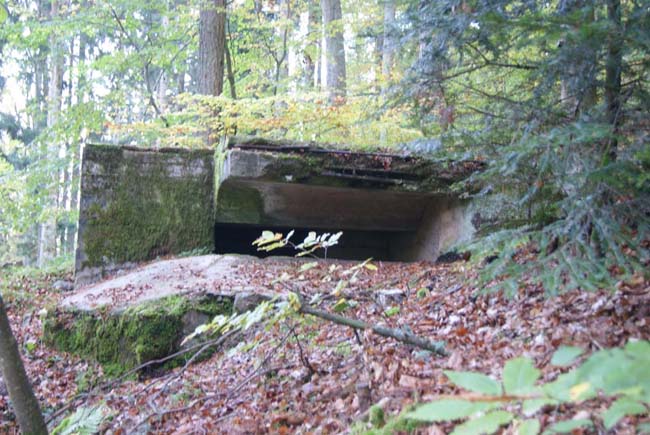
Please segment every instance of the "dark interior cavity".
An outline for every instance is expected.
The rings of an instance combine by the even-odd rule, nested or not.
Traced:
[[[404,259],[399,248],[405,242],[413,237],[413,232],[343,230],[343,234],[339,240],[338,244],[328,249],[327,258],[332,259],[355,260],[364,260],[371,257],[376,260],[399,260]],[[333,234],[341,230],[279,227],[263,227],[255,225],[227,224],[216,224],[215,229],[215,254],[243,254],[256,256],[262,258],[270,256],[293,256],[300,252],[291,247],[280,248],[269,252],[259,251],[251,243],[260,236],[264,230],[268,230],[281,233],[285,235],[292,230],[296,231],[290,240],[297,244],[301,243],[310,231],[315,231],[320,235],[324,233]],[[319,258],[324,258],[324,252],[321,248],[316,253]]]

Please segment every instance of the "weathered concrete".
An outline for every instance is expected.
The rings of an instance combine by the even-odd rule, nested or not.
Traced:
[[[216,207],[216,221],[220,224],[241,224],[263,228],[299,228],[344,231],[342,243],[346,242],[346,232],[366,231],[368,236],[382,240],[385,246],[376,248],[374,256],[384,259],[401,260],[435,259],[439,253],[458,241],[471,237],[473,229],[466,205],[450,187],[454,182],[462,180],[481,167],[479,162],[437,162],[415,157],[324,149],[314,145],[267,141],[255,138],[249,139],[231,138],[222,159]],[[363,258],[373,251],[359,248],[356,243],[348,243],[354,246],[337,256],[341,258]],[[226,227],[226,234],[237,230],[230,227]]]
[[[213,231],[214,163],[212,150],[151,150],[99,145],[87,145],[84,150],[82,163],[81,194],[75,281],[77,285],[93,282],[117,271],[135,266],[139,262],[170,254],[176,254],[193,249],[213,246]]]
[[[143,261],[196,249],[221,252],[252,253],[250,244],[264,229],[344,231],[339,245],[331,250],[331,258],[362,259],[370,256],[384,260],[431,260],[454,243],[470,237],[474,230],[466,204],[450,186],[482,168],[480,162],[431,161],[418,157],[323,148],[317,145],[249,138],[230,138],[214,150],[188,150],[174,149],[152,150],[95,145],[86,146],[82,169],[82,188],[76,270],[76,286],[82,285],[134,266]]]
[[[116,278],[78,289],[67,297],[53,310],[48,313],[44,322],[44,341],[53,347],[99,361],[110,374],[118,374],[149,360],[162,358],[179,350],[181,341],[199,325],[206,323],[216,315],[230,315],[233,311],[233,302],[237,294],[253,294],[252,290],[238,273],[238,265],[261,259],[239,256],[208,255],[155,262],[141,267]],[[257,301],[264,299],[263,290],[256,290]]]

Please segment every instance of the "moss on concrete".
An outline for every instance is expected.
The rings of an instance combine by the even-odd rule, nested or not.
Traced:
[[[96,360],[103,365],[105,372],[110,375],[117,375],[148,361],[165,357],[177,351],[188,327],[184,317],[190,313],[198,313],[210,318],[219,314],[230,314],[232,310],[232,299],[206,295],[195,299],[182,296],[172,296],[139,305],[120,312],[55,311],[49,314],[44,323],[44,341],[49,345],[61,350]]]
[[[254,188],[235,183],[224,182],[219,189],[219,198],[216,209],[216,214],[219,222],[226,222],[254,224],[263,222],[264,212],[264,203],[259,191]]]
[[[91,158],[100,163],[102,173],[97,176],[110,181],[109,187],[100,182],[83,186],[84,194],[92,198],[99,198],[84,211],[86,220],[83,242],[86,259],[82,266],[101,266],[109,262],[118,263],[142,261],[164,255],[186,251],[192,248],[213,246],[213,188],[212,179],[213,157],[211,152],[189,152],[179,155],[168,153],[157,153],[154,157],[142,156],[126,158],[122,149],[109,147],[93,147]],[[181,165],[184,172],[192,173],[191,165],[201,161],[204,166],[206,174],[205,178],[182,175],[173,177],[169,173],[170,167]],[[142,161],[133,164],[138,158]]]

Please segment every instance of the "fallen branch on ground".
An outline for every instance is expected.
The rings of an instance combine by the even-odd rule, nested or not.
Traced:
[[[378,335],[385,337],[392,338],[396,340],[431,352],[441,356],[447,356],[448,354],[444,348],[444,344],[439,342],[433,342],[417,336],[410,332],[403,329],[395,329],[377,325],[373,325],[356,319],[352,319],[317,309],[303,303],[300,309],[300,313],[308,314],[329,321],[356,329],[369,330]]]

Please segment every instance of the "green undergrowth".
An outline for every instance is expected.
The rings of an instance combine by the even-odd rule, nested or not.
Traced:
[[[148,361],[165,357],[179,350],[181,341],[187,332],[187,323],[192,316],[204,319],[208,319],[219,314],[230,314],[232,310],[232,301],[226,298],[206,296],[193,300],[180,296],[171,296],[151,302],[147,302],[120,312],[97,311],[93,312],[56,310],[48,314],[44,324],[44,341],[57,349],[95,360],[102,364],[105,374],[115,376],[123,373]],[[165,366],[169,368],[184,363],[184,358],[180,357],[169,362]]]
[[[53,261],[47,264],[42,268],[30,266],[17,266],[7,267],[0,269],[0,292],[3,296],[5,302],[11,306],[15,305],[27,309],[31,309],[39,305],[47,304],[47,300],[51,300],[55,298],[55,290],[50,286],[58,280],[72,279],[73,259],[69,256],[58,257]],[[48,292],[43,292],[42,289],[48,289]]]

